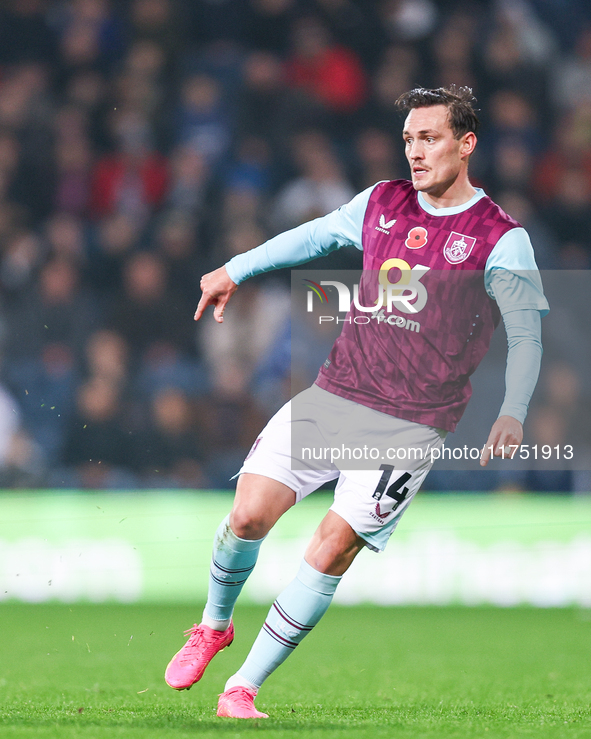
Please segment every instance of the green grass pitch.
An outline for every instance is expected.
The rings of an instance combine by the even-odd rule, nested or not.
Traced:
[[[205,739],[233,737],[357,739],[367,737],[419,738],[502,738],[591,737],[591,611],[583,609],[406,608],[332,607],[316,629],[262,688],[256,704],[272,716],[268,720],[242,721],[215,718],[215,706],[225,680],[241,663],[268,609],[239,607],[236,613],[237,636],[233,645],[214,659],[201,683],[180,694],[164,685],[162,675],[167,662],[184,641],[182,631],[198,619],[199,609],[167,606],[24,605],[7,603],[0,606],[2,644],[0,666],[0,738],[145,739],[155,737]]]

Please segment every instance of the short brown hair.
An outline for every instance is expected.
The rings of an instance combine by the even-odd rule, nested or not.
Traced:
[[[479,120],[474,106],[477,102],[471,88],[464,86],[458,87],[453,84],[446,88],[442,87],[434,89],[416,88],[401,95],[396,102],[396,106],[399,110],[407,113],[416,108],[444,105],[448,109],[449,123],[455,138],[458,139],[466,133],[471,132],[477,134],[479,126]]]

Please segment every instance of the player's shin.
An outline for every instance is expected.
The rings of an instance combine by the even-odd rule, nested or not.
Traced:
[[[266,678],[285,660],[302,640],[320,620],[329,607],[341,577],[320,573],[303,560],[296,577],[279,596],[272,606],[265,622],[245,662],[236,675],[230,678],[226,684],[225,691],[240,684],[257,690]]]
[[[248,540],[237,537],[231,529],[228,516],[220,525],[215,535],[209,581],[208,598],[204,611],[202,623],[216,630],[223,631],[228,627],[236,601],[245,583],[255,566],[261,544],[264,539]]]

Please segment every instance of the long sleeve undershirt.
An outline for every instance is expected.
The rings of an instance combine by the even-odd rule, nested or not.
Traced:
[[[527,413],[529,403],[538,379],[542,354],[541,333],[541,320],[539,311],[530,309],[513,310],[503,315],[503,320],[507,336],[508,348],[505,375],[505,396],[498,416],[508,415],[523,423]]]

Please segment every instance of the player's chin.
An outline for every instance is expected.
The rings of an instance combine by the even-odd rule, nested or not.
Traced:
[[[425,191],[428,189],[428,185],[424,178],[420,175],[412,174],[412,182],[413,186],[416,191]]]

